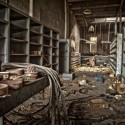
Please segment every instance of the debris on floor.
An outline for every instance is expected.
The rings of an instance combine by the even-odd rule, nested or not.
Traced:
[[[64,81],[63,76],[60,75],[60,79],[63,85],[62,87],[62,91],[66,101],[66,106],[68,111],[69,121],[69,125],[125,125],[125,85],[117,82],[115,76],[110,74],[112,74],[110,67],[100,67],[102,68],[97,67],[93,68],[94,67],[89,67],[87,70],[87,67],[81,67],[76,70],[79,72],[88,71],[81,74],[81,75],[77,77],[73,80],[65,80]],[[20,125],[48,125],[47,120],[48,115],[47,113],[48,111],[49,93],[48,94],[50,87],[46,88],[46,89],[30,99],[20,106],[12,111],[5,115],[6,120],[5,121],[5,125],[10,125],[10,123],[12,123]],[[61,125],[65,125],[63,124],[61,123]]]

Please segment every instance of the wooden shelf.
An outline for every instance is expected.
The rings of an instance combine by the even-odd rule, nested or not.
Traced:
[[[53,38],[48,35],[43,34],[43,36],[49,39],[50,39]]]
[[[42,44],[34,42],[30,42],[31,45],[38,46],[42,46]]]
[[[0,36],[1,43],[0,45],[2,49],[1,49],[0,53],[7,53],[5,54],[0,54],[1,58],[0,59],[2,62],[15,62],[32,63],[51,67],[52,65],[52,68],[58,71],[59,59],[59,55],[56,54],[59,54],[59,32],[47,26],[46,26],[39,21],[35,20],[34,18],[27,15],[7,5],[8,6],[3,6],[5,5],[1,6],[0,7],[1,16],[0,19],[0,26],[2,26],[0,29],[0,35],[2,35],[2,37]],[[34,50],[39,51],[41,51],[40,55],[33,55],[38,53],[36,53],[30,52]],[[24,54],[18,54],[22,52]],[[54,53],[57,55],[52,55]],[[54,62],[53,63],[53,64],[50,63]],[[52,61],[50,60],[53,59]],[[6,49],[7,47],[7,51]]]
[[[29,42],[28,41],[20,39],[14,38],[9,39],[13,42],[25,43]]]
[[[53,49],[58,49],[60,48],[56,47],[52,46]]]
[[[54,40],[58,42],[59,39],[55,38],[51,38]]]
[[[30,30],[31,35],[41,35],[43,34],[34,30]]]
[[[36,55],[30,54],[31,57],[41,57],[43,55]]]
[[[9,54],[12,56],[27,56],[27,54]]]
[[[0,19],[0,23],[4,24],[8,24],[8,21]]]
[[[47,45],[44,44],[43,46],[46,47],[51,48],[53,46]]]
[[[13,23],[11,23],[12,26],[20,29],[27,30],[29,30],[27,28]]]

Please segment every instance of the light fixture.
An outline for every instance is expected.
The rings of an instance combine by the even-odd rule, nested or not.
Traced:
[[[90,41],[93,42],[95,42],[96,44],[97,40],[97,37],[90,37]]]
[[[91,14],[91,10],[90,9],[86,9],[82,12],[86,15],[87,15]]]
[[[89,32],[94,32],[95,30],[95,29],[93,25],[90,25],[88,31]]]

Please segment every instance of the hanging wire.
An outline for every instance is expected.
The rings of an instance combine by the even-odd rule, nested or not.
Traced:
[[[61,88],[61,83],[57,72],[50,68],[44,67],[45,66],[41,66],[34,64],[33,65],[37,70],[41,70],[43,72],[47,74],[50,85],[50,91],[49,106],[48,110],[49,114],[48,115],[50,122],[51,125],[61,125],[61,118],[60,120],[61,112],[61,107],[62,105],[62,110],[64,119],[63,120],[64,124],[62,125],[68,125],[69,123],[68,113],[67,110],[65,102],[65,99],[62,93]],[[5,63],[1,65],[4,66],[9,66],[15,68],[15,67],[18,68],[27,68],[29,64],[27,63]]]

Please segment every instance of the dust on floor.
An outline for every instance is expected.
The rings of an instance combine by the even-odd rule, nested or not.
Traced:
[[[119,86],[119,84],[117,84],[115,76],[114,77],[111,73],[111,69],[108,67],[104,67],[100,66],[102,67],[80,67],[76,69],[76,70],[79,75],[78,77],[71,81],[65,81],[62,79],[62,75],[60,75],[60,78],[63,84],[62,89],[62,91],[65,97],[67,110],[68,110],[69,120],[69,125],[125,125],[125,99],[124,90],[122,87],[121,91],[117,91],[117,85]],[[22,125],[48,125],[47,120],[48,115],[47,113],[48,111],[47,106],[48,108],[49,96],[49,87],[43,91],[33,97],[20,106],[5,115],[6,120],[5,121],[5,125],[15,124]]]

